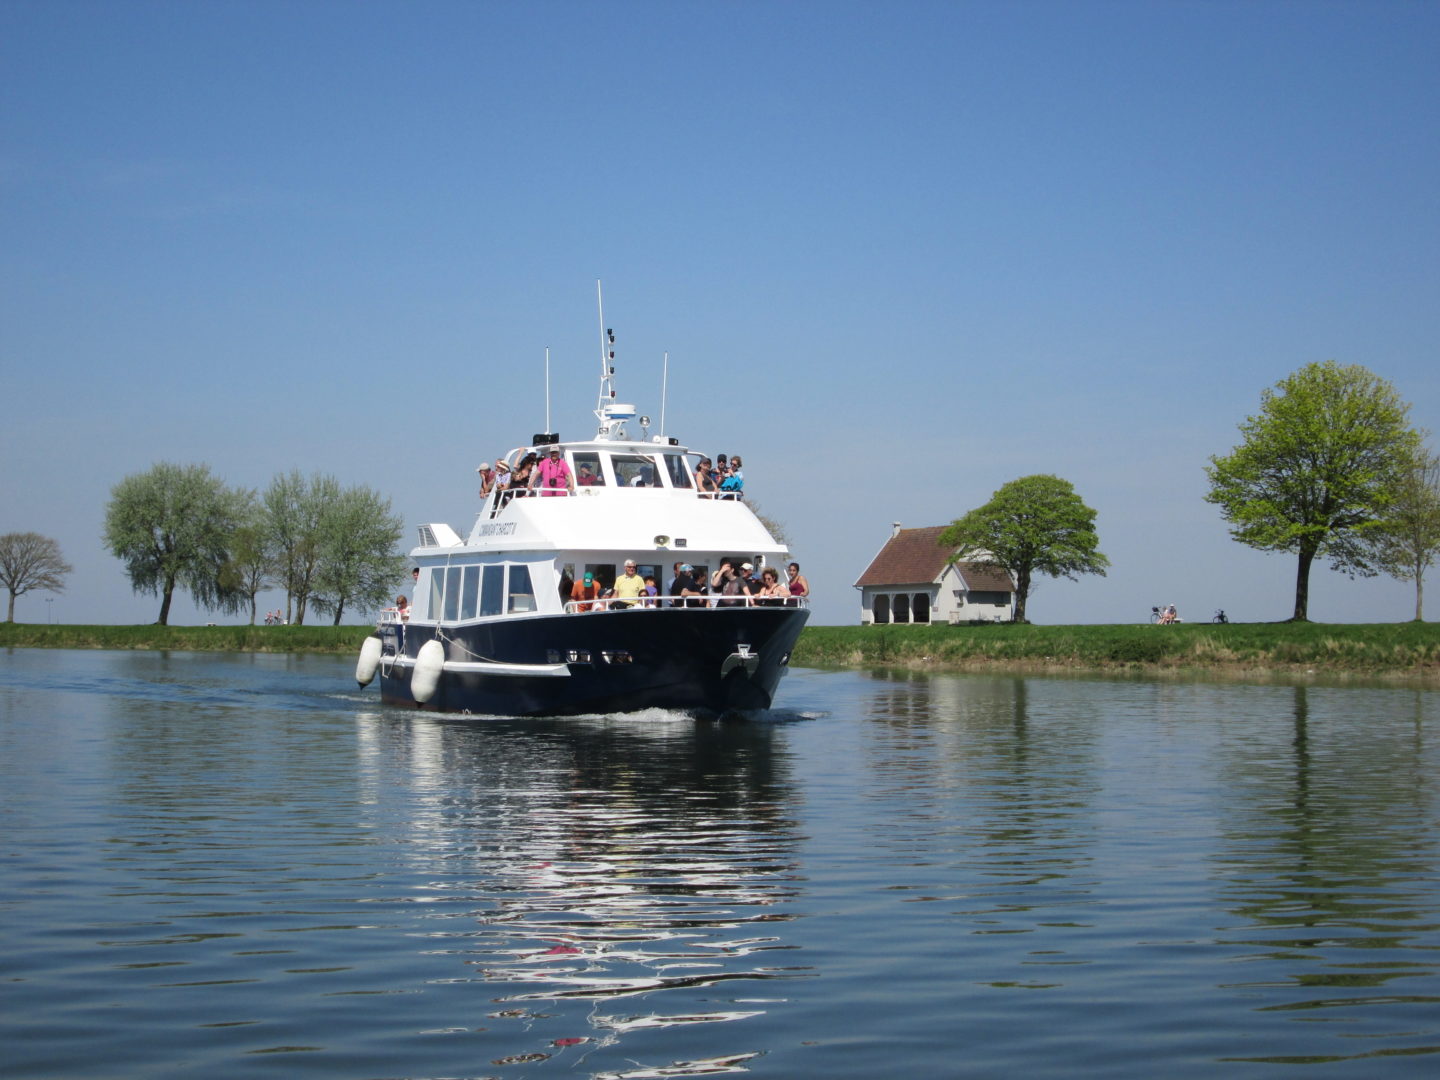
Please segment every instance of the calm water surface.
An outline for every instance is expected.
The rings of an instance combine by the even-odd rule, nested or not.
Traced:
[[[795,671],[781,688],[784,708],[750,723],[701,723],[659,712],[632,719],[467,721],[390,709],[353,687],[351,658],[13,650],[0,653],[0,1068],[5,1077],[660,1077],[749,1073],[754,1077],[1427,1076],[1440,1069],[1440,872],[1436,825],[1440,696],[1433,691],[1001,677],[903,677]]]

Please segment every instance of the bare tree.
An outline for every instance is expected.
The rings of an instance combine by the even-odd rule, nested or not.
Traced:
[[[7,622],[14,623],[14,607],[16,597],[32,590],[63,592],[65,576],[73,569],[61,556],[58,541],[33,532],[3,534],[0,538],[0,579],[9,591]]]

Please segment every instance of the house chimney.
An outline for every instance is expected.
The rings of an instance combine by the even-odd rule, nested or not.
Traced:
[[[897,521],[892,523],[892,538],[897,537],[901,529],[901,523]]]

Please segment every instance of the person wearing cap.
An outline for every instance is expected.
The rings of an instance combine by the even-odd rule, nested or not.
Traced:
[[[477,469],[477,473],[480,477],[481,483],[479,494],[482,499],[488,497],[496,483],[496,474],[489,462],[482,462]]]
[[[558,446],[551,445],[548,452],[538,465],[531,482],[532,486],[540,489],[543,496],[556,496],[564,493],[573,494],[575,487],[574,477]]]
[[[698,597],[703,596],[702,587],[694,576],[694,569],[692,565],[687,563],[681,563],[675,579],[670,588],[670,596],[675,597]],[[672,601],[672,606],[702,606],[703,601],[691,600]]]
[[[747,594],[754,596],[759,595],[763,586],[761,580],[756,576],[754,564],[745,561],[740,568],[740,575],[743,581]]]
[[[571,599],[576,602],[575,611],[580,612],[588,612],[593,608],[593,602],[600,597],[600,587],[592,571],[586,571],[581,581],[575,583],[571,592]]]

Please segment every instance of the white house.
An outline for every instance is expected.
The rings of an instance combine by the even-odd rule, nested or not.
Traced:
[[[973,562],[949,562],[957,550],[940,546],[939,537],[947,526],[904,529],[895,522],[891,536],[855,584],[861,591],[861,624],[942,622],[952,624],[974,621],[1008,621],[1013,617],[1014,583],[1006,570]]]

